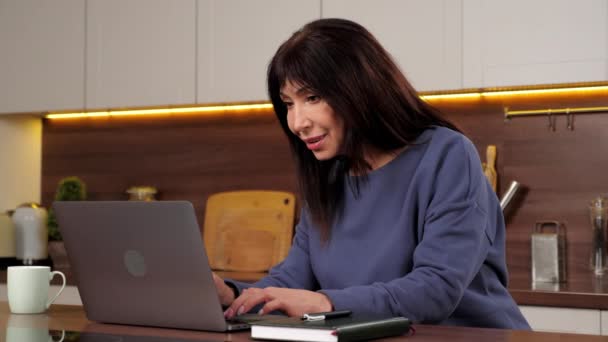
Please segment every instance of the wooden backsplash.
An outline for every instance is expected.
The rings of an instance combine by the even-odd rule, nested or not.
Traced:
[[[132,185],[152,185],[159,189],[158,199],[181,199],[193,201],[199,221],[203,222],[205,201],[214,192],[241,189],[269,189],[297,191],[295,176],[287,141],[272,113],[268,111],[259,111],[250,114],[233,115],[164,117],[139,119],[125,118],[45,121],[43,130],[42,195],[43,205],[49,207],[59,178],[72,175],[79,176],[87,183],[90,200],[119,200],[128,198],[124,191]],[[434,101],[434,105],[461,127],[478,148],[483,161],[487,144],[497,144],[498,195],[502,195],[512,179],[519,181],[522,187],[506,211],[508,264],[511,276],[528,279],[530,271],[530,234],[537,220],[556,220],[566,224],[568,244],[568,269],[570,278],[588,277],[591,235],[587,209],[588,202],[599,194],[608,193],[608,113],[575,116],[573,131],[567,129],[565,116],[557,116],[555,131],[549,130],[547,116],[521,117],[504,122],[503,106],[519,109],[548,108],[601,105],[608,105],[607,94],[594,94],[523,97],[498,97],[458,101]]]
[[[202,223],[206,199],[211,193],[241,189],[260,189],[296,191],[297,187],[287,141],[279,127],[273,113],[266,111],[248,115],[226,116],[211,116],[153,117],[141,119],[124,118],[45,121],[43,133],[42,199],[45,207],[51,203],[57,182],[66,175],[75,175],[82,178],[87,185],[89,200],[127,200],[126,188],[137,185],[150,185],[159,189],[158,200],[188,200],[193,202],[200,223]]]

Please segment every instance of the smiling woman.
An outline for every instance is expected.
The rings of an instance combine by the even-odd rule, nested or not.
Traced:
[[[280,310],[291,316],[336,310],[351,310],[355,315],[376,316],[404,316],[415,322],[529,330],[529,326],[506,289],[505,224],[498,198],[484,175],[476,148],[456,127],[420,98],[386,51],[366,29],[351,21],[339,19],[321,19],[307,24],[279,47],[268,68],[268,90],[278,119],[289,140],[305,202],[291,249],[286,259],[271,270],[268,276],[253,284],[215,278],[222,303],[229,306],[225,313],[228,318],[252,310],[264,313]]]
[[[287,81],[281,92],[281,98],[287,109],[287,120],[288,126],[292,133],[301,139],[318,160],[328,160],[337,156],[343,143],[344,135],[344,122],[341,116],[336,115],[331,107],[325,100],[308,88]]]

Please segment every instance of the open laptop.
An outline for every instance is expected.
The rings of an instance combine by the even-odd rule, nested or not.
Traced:
[[[213,331],[226,331],[246,329],[250,326],[243,322],[226,322],[223,312],[213,280],[200,230],[192,203],[185,201],[160,201],[148,202],[126,201],[57,201],[53,206],[86,315],[89,320],[100,322]],[[262,316],[250,315],[248,319]]]

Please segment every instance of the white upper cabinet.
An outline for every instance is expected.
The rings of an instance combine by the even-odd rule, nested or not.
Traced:
[[[140,106],[150,106],[174,104],[189,104],[195,102],[195,79],[196,75],[195,44],[196,0],[87,0],[86,67],[86,107],[93,109],[98,108]]]
[[[268,99],[266,91],[266,71],[270,59],[280,44],[305,23],[323,17],[338,17],[354,20],[369,29],[392,55],[416,89],[422,91],[469,88],[608,80],[608,1],[600,0],[320,0],[0,0],[0,114],[13,113],[175,105],[202,103],[263,101]]]
[[[307,22],[320,18],[320,1],[286,0],[198,0],[198,38],[197,103],[268,100],[266,88],[266,72],[269,61],[281,43],[291,36],[291,34]]]
[[[414,87],[418,90],[433,90],[462,88],[462,17],[461,13],[462,1],[456,0],[323,0],[322,16],[326,18],[337,17],[353,20],[367,28],[391,54]]]
[[[83,108],[84,68],[84,0],[55,0],[51,1],[31,0],[0,0],[0,113],[37,112],[68,109]]]
[[[608,62],[608,3],[604,0],[508,0],[464,0],[463,5],[464,87],[483,87],[590,81],[608,80],[607,66]]]

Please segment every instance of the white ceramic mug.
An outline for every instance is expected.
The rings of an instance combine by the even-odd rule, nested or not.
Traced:
[[[64,289],[66,284],[66,279],[64,273],[57,271],[51,271],[49,266],[13,266],[8,267],[7,278],[7,289],[10,312],[20,314],[32,314],[45,312],[56,299]],[[60,290],[50,299],[48,299],[49,286],[51,280],[55,275],[59,275],[63,280]]]

